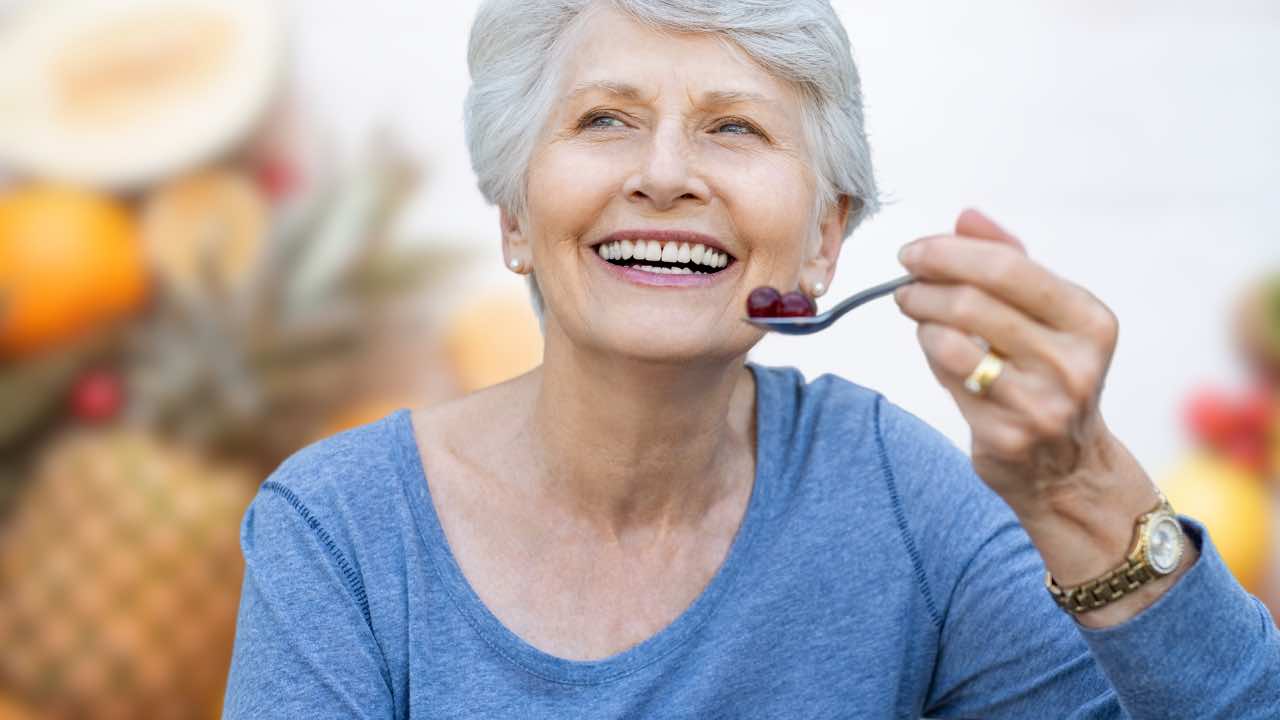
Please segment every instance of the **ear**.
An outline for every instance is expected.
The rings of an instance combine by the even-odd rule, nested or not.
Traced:
[[[500,226],[502,238],[504,261],[510,268],[511,260],[518,260],[524,268],[531,268],[532,262],[532,256],[527,237],[519,215],[511,212],[505,208],[500,208]]]
[[[836,203],[826,210],[819,224],[819,242],[817,246],[806,249],[806,256],[801,267],[800,280],[803,288],[812,289],[819,283],[829,289],[843,243],[845,226],[851,210],[855,203],[860,209],[861,200],[843,194]]]

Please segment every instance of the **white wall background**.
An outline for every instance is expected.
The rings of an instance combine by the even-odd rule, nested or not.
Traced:
[[[863,78],[869,129],[882,188],[896,201],[851,237],[830,299],[897,275],[896,248],[916,236],[949,230],[959,209],[974,204],[1022,237],[1039,261],[1102,297],[1122,318],[1121,343],[1104,396],[1104,412],[1112,427],[1156,474],[1178,457],[1184,444],[1178,411],[1188,389],[1202,380],[1229,386],[1241,381],[1225,322],[1237,290],[1263,268],[1280,266],[1280,2],[1264,0],[1226,2],[1055,0],[954,3],[893,0],[845,0],[836,3],[850,33]],[[466,157],[461,122],[467,31],[477,0],[441,3],[410,0],[295,0],[296,44],[303,95],[349,150],[379,123],[395,126],[427,163],[431,178],[405,222],[405,231],[425,229],[483,245],[492,256],[485,282],[516,284],[500,267],[494,210],[482,204]],[[882,300],[826,334],[809,338],[768,338],[755,352],[756,361],[799,366],[811,377],[830,371],[878,389],[968,447],[968,429],[946,392],[936,384],[915,341],[914,325]]]

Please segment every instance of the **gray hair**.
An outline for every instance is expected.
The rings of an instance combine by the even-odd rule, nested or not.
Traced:
[[[564,58],[588,8],[606,2],[646,24],[668,31],[715,34],[733,43],[764,68],[794,85],[801,95],[805,129],[818,191],[816,214],[847,195],[852,203],[844,230],[844,238],[880,207],[864,125],[860,80],[845,29],[827,0],[484,0],[470,32],[468,62],[472,83],[465,102],[466,139],[479,188],[486,200],[517,216],[525,215],[527,194],[526,172],[541,131],[541,121],[531,127],[529,118],[546,119],[552,107]],[[529,276],[536,309],[541,313],[541,300],[533,275]]]

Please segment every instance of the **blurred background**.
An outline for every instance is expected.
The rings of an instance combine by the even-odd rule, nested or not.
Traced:
[[[467,158],[461,121],[467,32],[477,1],[338,0],[0,0],[0,718],[212,718],[218,715],[239,596],[238,522],[258,485],[283,457],[310,442],[405,406],[434,403],[523,372],[540,361],[540,337],[521,282],[502,267],[495,210],[482,203]],[[897,275],[897,247],[924,234],[948,231],[962,207],[977,206],[1022,237],[1037,260],[1095,293],[1121,317],[1121,339],[1102,404],[1108,422],[1184,512],[1204,520],[1240,582],[1280,610],[1280,215],[1280,5],[1270,2],[955,2],[838,1],[862,73],[869,133],[887,206],[848,241],[830,298]],[[885,301],[817,337],[765,339],[751,355],[758,363],[799,366],[810,378],[829,371],[882,392],[968,448],[967,426],[924,362],[910,323]]]

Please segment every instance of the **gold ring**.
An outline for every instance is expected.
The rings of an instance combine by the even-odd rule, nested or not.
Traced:
[[[998,355],[992,351],[988,350],[975,368],[964,381],[964,388],[973,394],[980,396],[984,395],[1004,370],[1004,360]]]

